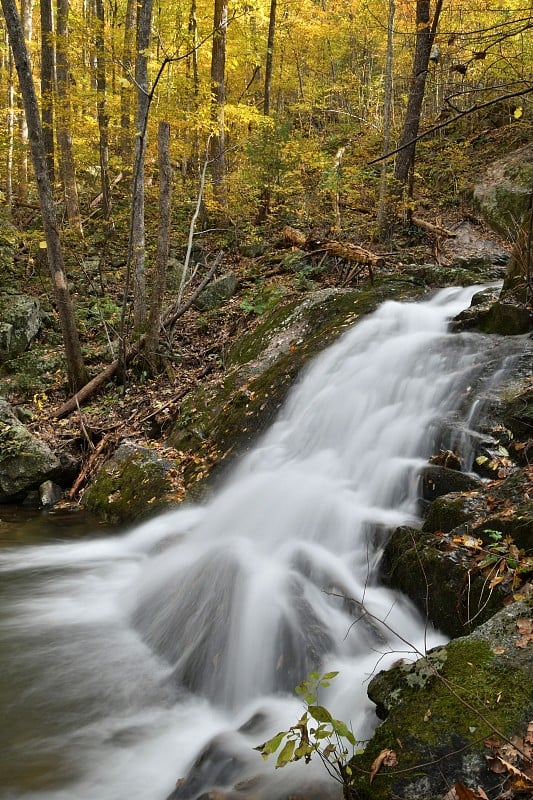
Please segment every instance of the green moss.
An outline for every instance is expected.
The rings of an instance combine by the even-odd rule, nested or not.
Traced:
[[[502,605],[504,598],[500,585],[489,590],[485,576],[481,571],[473,569],[473,555],[471,550],[456,544],[450,548],[448,539],[439,535],[430,534],[409,528],[399,528],[391,536],[384,551],[381,566],[386,584],[401,591],[411,599],[424,615],[428,614],[434,624],[449,636],[461,636],[491,617]]]
[[[533,315],[530,310],[526,305],[515,302],[510,302],[498,301],[492,305],[485,311],[480,312],[478,319],[479,328],[482,332],[489,333],[496,333],[502,335],[521,335],[527,333],[533,329]]]
[[[448,760],[457,771],[457,779],[465,768],[465,757],[483,760],[483,740],[497,730],[506,735],[512,735],[524,723],[533,703],[533,689],[530,676],[514,666],[507,666],[504,661],[496,656],[485,641],[466,638],[453,641],[446,649],[446,657],[435,663],[439,674],[422,681],[410,680],[420,669],[420,664],[397,667],[386,675],[396,702],[385,722],[377,730],[367,749],[353,759],[354,787],[358,800],[379,800],[392,797],[414,797],[413,788],[422,778],[421,788],[431,773],[433,782],[438,772],[435,768],[435,760]],[[399,764],[394,768],[382,767],[371,786],[368,777],[372,763],[380,751],[387,748],[396,750]],[[419,798],[442,796],[439,789],[432,788],[427,795],[420,789]],[[443,767],[442,794],[447,790]]]
[[[172,501],[175,491],[173,465],[159,458],[146,448],[136,448],[123,445],[112,459],[102,468],[97,477],[84,496],[83,504],[86,509],[113,524],[128,522],[153,515],[164,508]]]

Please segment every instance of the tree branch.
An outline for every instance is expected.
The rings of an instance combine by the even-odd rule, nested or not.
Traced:
[[[457,120],[478,111],[496,104],[504,100],[528,94],[533,92],[533,85],[528,88],[523,90],[502,95],[495,99],[474,105],[447,120],[440,123],[428,129],[420,134],[416,137],[384,155],[367,162],[367,166],[375,164],[387,159],[431,134],[446,127]]]

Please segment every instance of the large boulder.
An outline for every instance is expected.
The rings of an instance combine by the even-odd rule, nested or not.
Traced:
[[[351,761],[354,796],[361,800],[435,800],[442,797],[457,783],[475,790],[480,787],[489,795],[529,766],[522,761],[519,750],[533,713],[533,656],[532,609],[529,604],[518,602],[500,611],[470,635],[456,639],[446,646],[434,650],[413,664],[400,663],[387,672],[380,672],[370,681],[368,693],[384,720],[363,752]],[[393,767],[382,766],[369,780],[374,762],[384,750],[394,750],[398,763]]]
[[[147,517],[168,508],[171,503],[176,500],[176,472],[174,463],[163,457],[155,450],[126,441],[121,444],[112,457],[101,469],[96,478],[83,497],[82,505],[88,510],[112,524],[127,522]]]
[[[486,171],[484,176],[474,188],[474,200],[489,225],[502,235],[512,240],[516,239],[521,220],[528,207],[533,189],[533,146],[528,144],[492,164]]]
[[[29,491],[37,489],[41,483],[47,480],[56,478],[62,469],[60,461],[47,445],[32,434],[18,419],[9,405],[5,400],[0,399],[0,502],[11,502],[24,499]]]
[[[39,303],[34,297],[20,294],[0,293],[0,363],[20,354],[25,351],[40,329],[41,321],[41,312]]]

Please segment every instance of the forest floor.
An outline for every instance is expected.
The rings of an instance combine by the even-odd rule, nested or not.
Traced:
[[[174,334],[161,342],[163,367],[155,374],[139,356],[129,367],[124,384],[114,380],[106,384],[82,406],[61,420],[55,412],[69,396],[62,359],[62,347],[54,310],[49,304],[46,267],[23,250],[18,256],[14,278],[21,291],[39,294],[50,320],[30,352],[35,351],[25,379],[8,385],[8,400],[31,410],[32,420],[28,425],[55,450],[73,451],[81,461],[81,476],[69,498],[75,502],[104,462],[123,439],[165,450],[167,435],[184,397],[204,379],[224,370],[226,350],[243,332],[253,330],[275,304],[303,296],[303,292],[329,287],[356,287],[368,284],[368,270],[356,271],[342,259],[303,252],[281,238],[285,219],[279,218],[249,233],[225,232],[225,254],[216,277],[233,271],[238,281],[237,293],[220,308],[203,313],[193,307],[180,319]],[[509,245],[490,232],[472,210],[470,202],[472,179],[483,165],[522,144],[528,131],[503,128],[490,131],[459,177],[454,174],[444,192],[441,172],[436,167],[445,159],[454,157],[430,148],[421,158],[420,171],[434,172],[436,178],[421,180],[416,199],[416,216],[456,233],[455,237],[440,236],[408,223],[396,225],[392,240],[384,244],[375,241],[375,219],[372,196],[362,198],[368,207],[343,208],[342,231],[331,228],[331,212],[316,208],[316,225],[301,225],[307,235],[357,244],[384,257],[378,272],[399,272],[408,264],[439,264],[444,268],[459,257],[508,253]],[[65,243],[68,269],[72,279],[83,347],[91,376],[96,375],[116,357],[123,289],[124,238],[117,230],[108,242],[96,226],[92,238],[82,245]],[[198,264],[210,264],[224,239],[218,230],[197,235]],[[182,262],[187,238],[186,231],[175,231],[175,262]],[[33,219],[19,219],[19,227],[25,230],[38,223],[33,211]],[[171,270],[168,283],[170,297],[180,278]],[[156,204],[146,206],[148,216],[155,214]],[[157,219],[146,222],[156,231]]]
[[[294,248],[277,243],[265,254],[255,258],[234,254],[226,258],[220,273],[235,272],[239,282],[238,292],[217,311],[205,313],[192,308],[183,319],[173,339],[164,343],[167,353],[165,368],[151,377],[140,358],[132,364],[124,385],[111,381],[84,405],[63,419],[57,420],[54,415],[65,399],[65,387],[62,379],[47,389],[45,402],[40,401],[38,393],[33,399],[33,419],[30,427],[55,450],[66,449],[82,455],[80,478],[69,499],[75,502],[102,465],[124,439],[160,450],[163,456],[180,459],[183,470],[187,468],[186,460],[196,456],[176,452],[166,446],[166,434],[177,417],[182,399],[204,379],[224,370],[224,354],[238,336],[253,330],[263,319],[269,305],[268,292],[265,301],[267,308],[263,314],[264,282],[258,287],[254,274],[274,273],[275,298],[286,301],[302,296],[302,291],[295,287],[295,272],[280,266],[283,256],[294,255]],[[398,271],[407,263],[439,263],[444,267],[460,257],[504,256],[509,247],[469,213],[454,212],[438,218],[439,224],[456,233],[456,238],[444,239],[420,232],[406,236],[404,245],[392,257],[388,256],[381,270],[385,272]],[[308,290],[330,287],[355,288],[369,283],[367,270],[353,280],[349,279],[350,269],[339,259],[330,259],[327,269],[315,276]],[[98,360],[91,368],[103,368],[107,362]],[[254,311],[248,308],[255,303]],[[312,262],[311,254],[306,260]]]

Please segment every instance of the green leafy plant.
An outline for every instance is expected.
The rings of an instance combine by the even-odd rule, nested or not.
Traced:
[[[250,290],[246,293],[240,305],[241,309],[247,312],[255,313],[259,316],[264,314],[274,308],[285,294],[285,290],[282,286],[272,285],[262,285],[255,289]]]
[[[315,754],[319,757],[329,774],[343,785],[344,797],[350,797],[349,785],[352,773],[349,762],[355,754],[358,743],[353,733],[345,722],[335,719],[326,707],[318,703],[319,690],[330,685],[330,681],[337,676],[338,672],[328,672],[321,676],[315,671],[295,689],[296,694],[301,696],[305,705],[305,710],[298,721],[286,731],[282,731],[256,748],[265,759],[277,752],[276,768],[284,767],[289,763],[301,760],[308,764]]]

